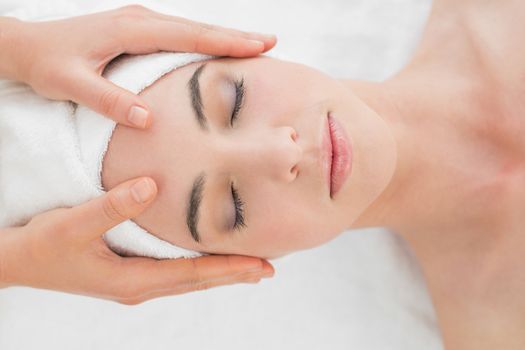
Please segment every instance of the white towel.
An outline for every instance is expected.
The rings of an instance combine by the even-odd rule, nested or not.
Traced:
[[[51,101],[37,95],[27,86],[14,82],[0,81],[0,227],[25,224],[34,215],[54,208],[78,205],[104,193],[101,181],[102,161],[116,123],[85,107],[66,102]],[[167,73],[181,66],[212,58],[206,55],[183,53],[156,53],[156,54],[120,57],[107,68],[103,75],[116,84],[137,94]],[[159,258],[174,258],[199,256],[197,252],[186,250],[156,237],[140,227],[129,219],[106,232],[104,238],[110,248],[121,254]]]

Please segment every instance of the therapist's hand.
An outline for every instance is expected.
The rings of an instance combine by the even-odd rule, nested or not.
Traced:
[[[12,18],[0,17],[0,62],[0,75],[12,79],[22,81],[32,86],[36,92],[50,99],[63,100],[70,100],[86,106],[123,124],[140,128],[148,127],[152,120],[147,106],[140,97],[114,85],[101,77],[104,68],[111,60],[122,53],[141,54],[163,51],[197,52],[211,55],[241,57],[255,56],[272,48],[276,42],[275,37],[239,31],[195,22],[178,17],[161,14],[137,5],[132,5],[114,10],[49,22],[23,22]]]
[[[127,181],[100,197],[77,207],[57,209],[35,216],[26,226],[0,229],[0,288],[18,285],[55,290],[113,300],[125,304],[136,304],[152,298],[206,289],[212,287],[242,282],[258,282],[261,278],[273,276],[273,268],[269,263],[256,258],[237,256],[208,256],[191,259],[163,260],[132,257],[122,257],[112,252],[106,245],[101,237],[103,233],[120,222],[138,215],[152,202],[157,192],[156,184],[149,178],[140,178]]]

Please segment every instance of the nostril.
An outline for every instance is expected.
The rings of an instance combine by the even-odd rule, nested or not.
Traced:
[[[291,137],[293,141],[296,141],[297,137],[297,133],[296,131],[292,129]]]
[[[295,177],[293,178],[297,177],[298,173],[298,169],[297,165],[296,165],[292,167],[290,173],[291,171],[291,174]]]

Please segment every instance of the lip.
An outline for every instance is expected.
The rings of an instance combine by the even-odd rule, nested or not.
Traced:
[[[352,148],[347,134],[343,127],[332,115],[328,114],[322,142],[323,155],[322,153],[322,165],[324,169],[326,179],[330,192],[330,197],[334,197],[343,186],[350,174],[352,169]]]

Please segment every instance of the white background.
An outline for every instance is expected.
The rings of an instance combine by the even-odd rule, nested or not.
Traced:
[[[442,349],[434,314],[417,265],[403,242],[395,234],[379,229],[346,232],[325,246],[274,261],[276,276],[257,285],[240,285],[152,301],[131,307],[100,300],[54,292],[20,288],[0,290],[0,349],[211,349],[378,349],[427,350]],[[431,5],[430,0],[336,0],[316,1],[268,0],[264,1],[216,0],[192,0],[188,1],[139,1],[155,9],[169,11],[174,8],[191,18],[232,27],[278,34],[278,54],[291,60],[308,64],[339,78],[383,79],[394,73],[406,62],[418,41]],[[24,1],[0,0],[0,13],[12,10],[21,5],[31,5],[33,12],[62,15],[72,11],[92,11],[97,8],[109,8],[124,1]]]

